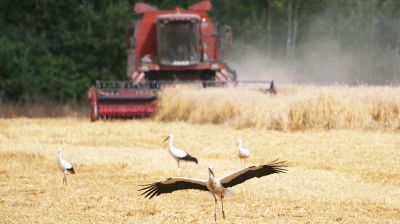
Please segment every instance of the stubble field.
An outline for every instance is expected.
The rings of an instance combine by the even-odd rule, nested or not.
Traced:
[[[217,223],[397,223],[400,219],[400,134],[398,130],[398,112],[392,108],[398,108],[397,98],[389,97],[389,102],[380,100],[379,104],[392,106],[389,111],[386,123],[372,117],[364,127],[358,125],[362,122],[356,115],[353,120],[359,123],[346,123],[349,127],[341,127],[340,119],[329,116],[335,126],[320,126],[291,129],[290,119],[282,119],[282,125],[268,126],[271,122],[243,124],[247,111],[239,108],[241,118],[211,121],[202,121],[199,116],[205,112],[191,114],[191,119],[172,119],[165,104],[156,118],[148,120],[112,121],[90,123],[87,117],[45,118],[14,118],[0,119],[0,223],[213,223],[214,200],[208,193],[197,191],[182,191],[162,195],[149,200],[140,195],[137,185],[162,180],[166,177],[185,176],[203,179],[207,178],[207,166],[212,165],[216,175],[220,176],[240,168],[235,141],[240,135],[245,145],[253,151],[246,165],[267,163],[277,158],[288,161],[288,173],[248,181],[233,188],[235,194],[224,202],[227,219],[222,219],[219,202]],[[175,135],[175,146],[186,150],[199,159],[199,164],[183,163],[180,169],[167,152],[167,145],[161,143],[169,132]],[[68,176],[68,186],[62,186],[62,175],[57,166],[57,148],[60,144],[63,149],[63,157],[72,163],[77,174]],[[342,105],[339,96],[332,105]],[[264,109],[254,108],[256,115]],[[282,105],[280,115],[284,115],[284,110]],[[325,97],[330,95],[322,91]]]

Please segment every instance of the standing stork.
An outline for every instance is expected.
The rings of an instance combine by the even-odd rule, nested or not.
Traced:
[[[243,147],[242,139],[240,137],[237,141],[237,143],[239,150],[238,152],[239,158],[243,167],[244,164],[245,162],[245,158],[246,159],[248,158],[250,154],[250,150],[247,148]]]
[[[175,191],[189,189],[194,189],[211,192],[215,200],[214,218],[216,222],[217,197],[220,198],[222,206],[222,215],[225,220],[225,215],[223,205],[223,198],[229,194],[230,192],[229,188],[244,182],[252,178],[256,177],[258,178],[272,174],[279,173],[284,173],[288,170],[285,169],[286,166],[284,161],[278,161],[278,159],[266,165],[252,166],[240,170],[229,174],[221,178],[216,178],[211,167],[208,168],[208,180],[203,180],[191,178],[178,177],[165,179],[166,180],[144,185],[138,185],[142,187],[139,191],[143,191],[142,195],[144,195],[150,199],[161,194],[174,192]]]
[[[62,158],[62,154],[61,145],[58,149],[58,165],[60,169],[63,173],[64,177],[63,178],[63,184],[67,184],[66,174],[69,172],[72,174],[76,174],[75,173],[73,166],[67,161]]]
[[[182,150],[173,146],[173,140],[174,138],[172,134],[169,134],[167,138],[161,143],[163,143],[168,140],[168,146],[169,152],[173,158],[177,161],[179,167],[180,160],[181,161],[195,162],[197,165],[198,163],[198,162],[197,158],[194,157]]]

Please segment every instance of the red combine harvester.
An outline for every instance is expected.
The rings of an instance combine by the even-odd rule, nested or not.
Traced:
[[[202,87],[224,85],[237,82],[236,72],[223,62],[221,58],[217,30],[208,13],[211,8],[211,3],[206,0],[190,6],[189,9],[159,10],[155,7],[144,3],[136,3],[134,10],[141,17],[135,24],[131,24],[128,28],[127,36],[128,58],[128,73],[129,81],[96,81],[96,87],[89,90],[88,95],[92,121],[99,119],[118,118],[147,117],[155,112],[158,95],[163,86],[178,82],[201,83]],[[226,34],[232,35],[228,27]]]

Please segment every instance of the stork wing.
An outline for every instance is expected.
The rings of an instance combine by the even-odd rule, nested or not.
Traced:
[[[175,157],[180,158],[184,158],[187,154],[184,150],[177,148],[173,147],[175,148],[172,148],[171,152]]]
[[[278,159],[270,163],[265,165],[253,166],[248,167],[233,173],[229,174],[225,176],[220,179],[222,185],[226,188],[231,187],[244,182],[250,179],[255,177],[260,178],[260,177],[276,173],[285,173],[287,170],[284,168],[288,166],[284,165],[285,161],[278,161]]]
[[[66,169],[71,169],[72,167],[72,165],[67,161],[63,159],[61,159],[60,162],[63,168]]]
[[[150,199],[155,196],[159,196],[161,194],[166,193],[170,193],[174,191],[189,189],[195,189],[199,190],[208,191],[205,180],[202,180],[190,178],[177,177],[175,178],[169,178],[164,181],[162,181],[150,184],[140,185],[138,185],[144,188],[139,189],[139,191],[143,191],[142,195],[145,195],[145,197]]]

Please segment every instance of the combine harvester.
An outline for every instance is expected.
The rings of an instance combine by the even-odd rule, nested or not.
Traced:
[[[187,10],[178,8],[171,10],[159,10],[155,7],[144,3],[135,3],[134,11],[141,16],[135,24],[131,24],[128,28],[127,36],[128,58],[128,73],[129,81],[96,81],[96,86],[88,91],[88,98],[90,105],[90,117],[92,121],[100,119],[146,117],[152,115],[155,111],[159,94],[163,87],[179,83],[198,83],[204,87],[234,85],[238,84],[236,72],[222,61],[219,46],[219,40],[216,27],[207,13],[211,8],[211,2],[203,1],[190,6]],[[259,81],[247,81],[253,83],[267,83],[271,85],[269,91],[274,92],[273,82]],[[231,38],[229,27],[225,32]]]

